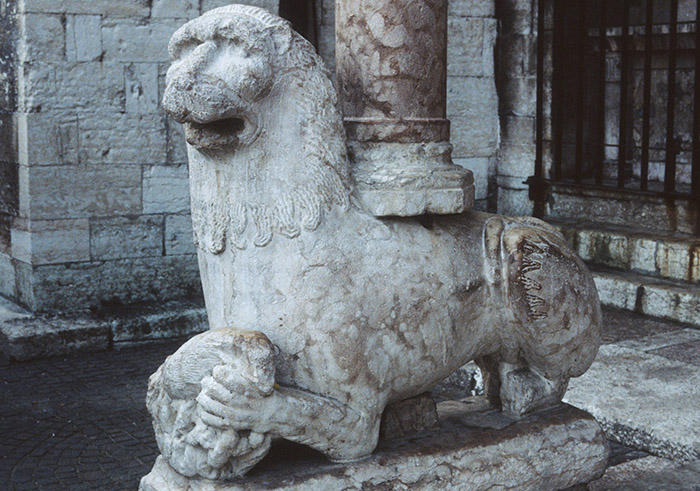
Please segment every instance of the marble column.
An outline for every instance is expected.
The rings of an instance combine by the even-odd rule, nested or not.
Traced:
[[[340,102],[348,136],[348,145],[359,196],[367,210],[377,216],[461,213],[473,205],[474,190],[472,172],[452,164],[449,140],[449,122],[446,118],[446,82],[447,0],[337,0],[336,5],[336,40],[337,78]]]

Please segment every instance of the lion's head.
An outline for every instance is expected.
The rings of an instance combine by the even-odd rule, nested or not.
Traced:
[[[313,230],[319,225],[324,210],[335,204],[347,206],[351,187],[341,118],[336,108],[336,95],[327,70],[311,45],[291,29],[288,22],[255,7],[233,5],[213,10],[181,27],[172,37],[169,48],[173,62],[167,74],[162,108],[183,125],[189,149],[193,218],[196,239],[200,247],[216,254],[222,252],[228,243],[244,249],[248,242],[244,236],[251,222],[256,232],[252,240],[258,246],[266,245],[275,233],[291,238],[296,237],[302,229]]]
[[[234,5],[214,10],[184,25],[172,36],[169,46],[172,63],[166,77],[167,86],[163,99],[163,108],[175,119],[185,125],[186,138],[189,144],[200,150],[213,150],[234,149],[238,144],[251,141],[258,132],[260,123],[254,104],[269,93],[279,63],[288,49],[292,37],[289,25],[260,9]]]

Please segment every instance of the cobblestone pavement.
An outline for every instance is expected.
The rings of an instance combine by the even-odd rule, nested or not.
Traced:
[[[141,477],[149,472],[157,454],[150,418],[145,407],[146,386],[148,377],[168,355],[174,352],[184,339],[134,346],[127,346],[105,352],[81,353],[64,357],[0,366],[0,490],[136,490]],[[631,318],[628,314],[609,312],[605,315],[609,322],[620,327],[608,332],[607,342],[667,331],[678,328]],[[643,462],[648,454],[613,444],[613,454],[610,464],[622,470],[625,463]],[[597,489],[618,489],[620,481],[609,486],[601,484]],[[628,489],[655,489],[642,487],[632,487]],[[659,466],[656,460],[649,465]]]
[[[137,490],[139,479],[150,471],[157,454],[150,418],[145,407],[146,386],[148,377],[166,357],[177,349],[184,340],[177,340],[94,353],[84,353],[58,358],[0,366],[0,489],[21,490],[77,490],[88,489],[111,490]]]

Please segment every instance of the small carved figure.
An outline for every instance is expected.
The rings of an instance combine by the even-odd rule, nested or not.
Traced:
[[[478,212],[418,218],[377,218],[361,209],[354,196],[342,122],[330,76],[312,47],[284,21],[257,8],[235,5],[216,9],[188,23],[175,33],[169,46],[172,60],[162,107],[185,127],[190,165],[192,215],[204,292],[211,330],[188,341],[158,369],[149,382],[148,408],[153,416],[159,448],[172,467],[183,475],[223,479],[243,474],[264,457],[274,436],[311,446],[338,463],[366,458],[377,445],[381,415],[386,405],[421,393],[473,358],[482,368],[489,400],[514,417],[560,402],[570,377],[581,375],[591,365],[600,344],[600,307],[594,283],[583,263],[567,248],[564,238],[550,226],[533,218],[512,219]]]

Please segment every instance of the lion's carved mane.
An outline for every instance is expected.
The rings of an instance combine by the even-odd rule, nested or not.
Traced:
[[[286,157],[304,176],[284,189],[268,189],[264,195],[253,199],[239,186],[231,185],[227,203],[219,199],[206,200],[196,195],[192,195],[192,214],[195,242],[200,248],[215,254],[223,252],[228,245],[244,250],[248,245],[246,231],[254,227],[253,244],[259,247],[267,245],[276,233],[288,238],[295,238],[303,231],[313,231],[319,226],[325,212],[335,205],[347,209],[352,185],[349,172],[342,119],[337,109],[336,93],[328,71],[310,43],[292,30],[289,24],[258,9],[238,5],[228,7],[228,11],[238,19],[249,16],[261,23],[274,40],[275,48],[270,60],[274,81],[273,86],[280,84],[296,84],[296,90],[288,91],[283,88],[276,92],[288,97],[296,97],[295,106],[300,114],[302,141],[298,142],[299,151]],[[265,139],[258,139],[251,145],[265,145]],[[261,132],[265,132],[265,117],[263,113]],[[256,105],[260,101],[245,101]]]

